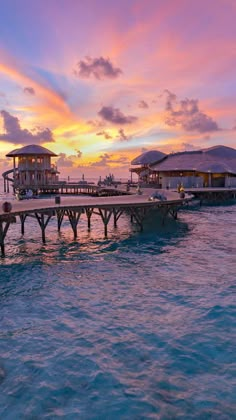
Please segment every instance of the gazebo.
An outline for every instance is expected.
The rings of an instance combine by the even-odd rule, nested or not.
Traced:
[[[5,156],[13,158],[13,169],[3,173],[4,182],[8,184],[10,180],[13,184],[13,189],[36,189],[39,187],[58,182],[58,173],[56,165],[51,163],[51,158],[57,156],[55,153],[39,145],[28,145],[12,151]],[[9,177],[10,173],[14,176]]]

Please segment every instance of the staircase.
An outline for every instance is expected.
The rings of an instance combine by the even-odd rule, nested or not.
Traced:
[[[9,177],[9,174],[14,173],[14,170],[15,169],[11,169],[7,171],[6,171],[3,173],[2,174],[4,181],[4,192],[9,192],[9,184],[10,182],[14,183],[14,179],[13,177]],[[17,171],[17,167],[15,170],[16,171]]]

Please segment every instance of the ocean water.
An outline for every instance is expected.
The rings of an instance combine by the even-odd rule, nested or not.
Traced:
[[[6,258],[0,260],[0,419],[128,419],[221,419],[235,419],[236,373],[236,308],[235,304],[236,278],[236,205],[210,206],[182,211],[177,221],[170,220],[163,227],[154,215],[146,224],[143,234],[135,231],[126,215],[120,218],[117,229],[109,225],[109,239],[103,239],[103,227],[95,215],[92,219],[92,230],[88,233],[84,216],[79,223],[78,239],[74,241],[70,226],[65,219],[60,235],[56,229],[56,221],[51,220],[47,229],[47,244],[42,246],[39,228],[35,220],[26,219],[25,237],[21,237],[19,222],[11,226],[6,241]]]

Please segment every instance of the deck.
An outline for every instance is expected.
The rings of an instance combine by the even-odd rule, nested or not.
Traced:
[[[231,187],[225,188],[227,187],[222,188],[212,187],[213,188],[207,187],[203,187],[205,188],[186,188],[185,191],[192,195],[196,198],[199,199],[201,204],[205,202],[218,203],[222,203],[226,202],[230,200],[235,200],[236,198],[236,187]]]
[[[129,194],[125,193],[125,188],[120,187],[115,189],[116,196],[99,197],[71,196],[60,196],[60,203],[57,204],[55,198],[22,200],[22,201],[12,200],[12,209],[10,213],[4,213],[2,206],[3,201],[0,201],[0,245],[2,257],[5,255],[5,239],[11,223],[15,223],[19,216],[21,227],[21,234],[24,235],[24,226],[28,217],[33,217],[37,220],[41,230],[42,237],[42,241],[46,243],[46,228],[49,222],[52,217],[57,217],[57,223],[58,231],[60,231],[64,217],[68,217],[75,239],[77,236],[77,228],[81,215],[85,214],[87,218],[88,228],[90,231],[91,225],[91,218],[94,213],[100,216],[104,226],[104,234],[107,238],[108,225],[113,215],[114,226],[116,226],[119,219],[123,213],[129,214],[131,222],[136,224],[142,230],[144,220],[152,209],[160,209],[163,222],[169,214],[176,219],[179,210],[186,202],[191,200],[193,196],[187,196],[183,199],[180,199],[179,194],[173,191],[161,190],[160,192],[165,194],[166,201],[156,200],[150,201],[150,196],[155,190],[148,188],[143,190],[141,195],[137,194],[135,189],[131,190]],[[107,194],[111,194],[115,187],[106,187]]]

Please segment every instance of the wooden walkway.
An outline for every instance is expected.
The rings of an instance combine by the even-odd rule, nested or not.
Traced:
[[[12,200],[12,209],[10,213],[4,213],[2,209],[2,203],[0,200],[0,243],[1,255],[5,256],[5,239],[9,228],[11,224],[16,222],[18,216],[20,220],[21,234],[24,235],[24,226],[28,217],[32,217],[37,220],[41,230],[42,240],[45,244],[46,238],[46,229],[49,222],[52,217],[57,217],[57,225],[58,231],[60,231],[64,217],[68,217],[75,239],[77,236],[77,229],[80,218],[82,214],[86,214],[88,227],[89,231],[91,227],[91,218],[93,214],[100,216],[104,226],[104,234],[107,238],[108,226],[112,216],[115,227],[120,217],[124,213],[129,214],[131,221],[137,224],[142,231],[143,227],[143,222],[152,209],[160,209],[163,222],[169,214],[176,219],[179,210],[186,202],[191,200],[191,195],[181,200],[178,193],[170,191],[159,191],[166,196],[167,200],[163,201],[158,200],[150,201],[149,198],[154,190],[147,188],[140,196],[131,192],[130,195],[126,195],[102,197],[94,197],[76,196],[70,197],[66,196],[60,197],[60,204],[56,204],[55,199],[35,199],[18,201]],[[116,193],[124,194],[124,189],[117,189]]]
[[[236,198],[236,187],[224,188],[212,188],[207,187],[203,188],[186,188],[185,191],[192,195],[196,198],[200,200],[200,204],[204,203],[205,202],[218,203],[222,203],[226,202],[230,200],[235,200]]]

